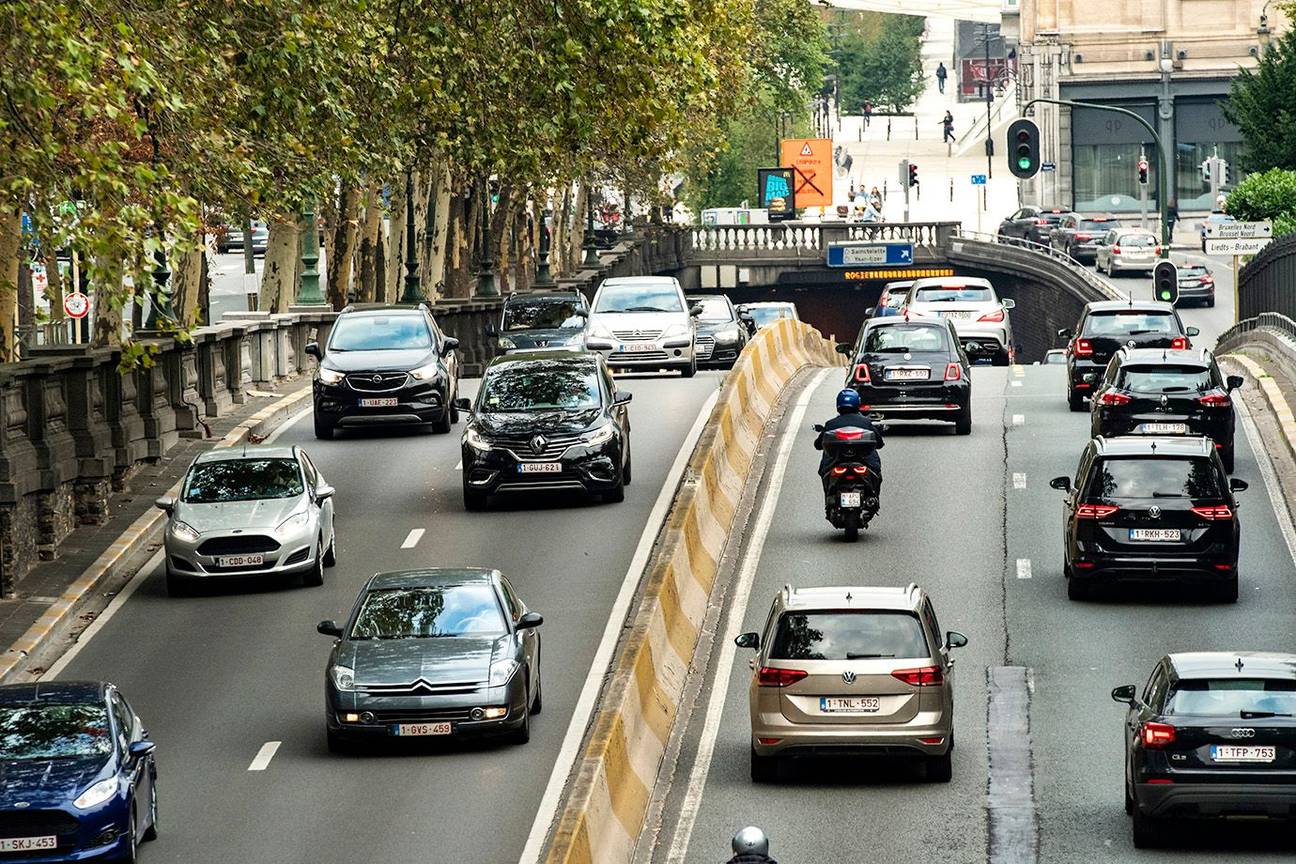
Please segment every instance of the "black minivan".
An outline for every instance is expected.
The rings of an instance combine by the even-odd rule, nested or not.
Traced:
[[[1206,587],[1218,601],[1235,602],[1238,595],[1239,522],[1233,493],[1247,489],[1247,482],[1228,478],[1211,439],[1200,437],[1132,436],[1116,438],[1094,437],[1082,454],[1073,487],[1071,477],[1055,477],[1049,485],[1067,493],[1064,511],[1064,572],[1070,599],[1086,599],[1097,585],[1120,581],[1189,582]]]

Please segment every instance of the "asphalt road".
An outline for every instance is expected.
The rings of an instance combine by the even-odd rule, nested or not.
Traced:
[[[1165,652],[1198,649],[1290,650],[1291,621],[1296,613],[1295,568],[1249,441],[1239,438],[1236,474],[1252,484],[1242,496],[1241,598],[1236,605],[1215,605],[1168,588],[1088,603],[1068,602],[1062,577],[1061,494],[1048,487],[1050,477],[1073,473],[1087,433],[1087,416],[1066,409],[1062,367],[975,368],[972,436],[956,438],[947,427],[893,423],[884,452],[883,510],[857,545],[846,545],[824,519],[810,424],[830,415],[839,380],[833,374],[816,389],[791,451],[784,485],[767,491],[776,508],[746,607],[738,608],[745,630],[760,630],[773,595],[784,585],[902,585],[915,580],[931,594],[942,628],[963,631],[971,643],[957,654],[954,780],[949,785],[927,784],[910,765],[841,759],[805,762],[775,785],[756,787],[748,780],[748,651],[739,649],[731,669],[708,669],[712,677],[693,712],[655,849],[641,860],[707,862],[725,860],[729,838],[741,826],[757,823],[768,832],[778,861],[1116,862],[1165,860],[1166,854],[1134,851],[1121,797],[1123,707],[1109,700],[1113,685],[1144,682],[1155,660]],[[992,848],[989,836],[996,809],[987,743],[988,676],[994,667],[1026,667],[1033,800],[1024,842]],[[1175,861],[1195,862],[1292,860],[1293,842],[1252,824],[1185,831]],[[704,733],[706,696],[717,680],[726,689],[706,778],[698,784],[693,762]],[[687,846],[679,828],[695,819]]]
[[[622,379],[621,386],[636,395],[631,410],[635,481],[622,504],[609,505],[573,499],[528,499],[485,513],[466,514],[461,505],[458,434],[439,436],[424,431],[351,433],[325,443],[313,440],[308,415],[287,429],[278,442],[304,445],[336,492],[339,559],[322,588],[233,589],[188,599],[167,598],[159,567],[63,672],[61,678],[107,678],[122,687],[158,743],[162,836],[141,853],[145,862],[293,864],[357,861],[437,861],[484,864],[518,861],[605,624],[665,476],[720,375],[705,372],[689,382],[675,377]],[[488,565],[508,574],[528,605],[547,619],[542,629],[545,711],[535,719],[530,744],[402,748],[357,756],[333,757],[325,750],[322,679],[330,641],[313,630],[319,619],[344,618],[362,581],[376,571],[438,565]],[[282,742],[265,771],[248,771],[264,743]],[[412,549],[401,547],[418,527],[427,531]]]

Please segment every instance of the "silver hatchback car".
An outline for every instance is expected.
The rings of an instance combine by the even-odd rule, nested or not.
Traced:
[[[164,537],[168,593],[182,594],[199,580],[221,577],[258,577],[299,573],[304,585],[323,585],[323,568],[336,563],[333,491],[303,449],[292,447],[217,448],[197,456],[182,482],[180,497],[157,498],[156,505],[169,515]]]
[[[776,781],[781,758],[802,755],[911,755],[923,760],[930,781],[947,782],[952,778],[953,716],[952,650],[968,644],[963,633],[941,632],[930,599],[917,585],[904,587],[830,587],[797,589],[787,586],[775,598],[762,634],[746,632],[735,639],[737,645],[758,650],[749,692],[751,728],[751,778],[757,783]]]

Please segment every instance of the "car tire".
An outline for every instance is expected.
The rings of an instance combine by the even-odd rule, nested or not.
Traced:
[[[1204,305],[1208,308],[1213,308],[1215,305],[1215,298],[1213,294],[1204,301]]]
[[[538,670],[536,678],[536,692],[532,700],[529,712],[533,715],[537,715],[541,714],[543,709],[542,678],[541,674]],[[539,668],[540,655],[539,650],[537,650],[536,662]]]
[[[326,742],[328,751],[333,754],[342,755],[353,752],[354,746],[352,742],[344,738],[330,729],[326,729]]]
[[[632,480],[632,454],[627,451],[625,462],[622,471],[622,485],[627,486],[631,484]],[[627,438],[626,446],[628,450],[629,443]]]
[[[328,547],[323,556],[323,566],[331,568],[337,564],[336,543],[336,533],[334,532]]]
[[[846,515],[844,530],[845,541],[849,543],[853,543],[857,542],[859,535],[859,514],[851,512]]]
[[[972,429],[972,413],[969,405],[963,407],[956,416],[955,423],[955,433],[960,436],[969,435]]]
[[[952,756],[953,750],[952,745],[943,755],[924,758],[926,781],[936,783],[949,783],[952,778]]]
[[[523,720],[519,727],[509,735],[510,742],[515,745],[523,745],[529,742],[531,735],[530,723],[531,713],[529,703],[529,693],[523,711]]]
[[[488,506],[488,495],[482,491],[470,488],[465,480],[463,484],[463,498],[465,510],[471,512],[477,512],[486,510]]]
[[[1134,806],[1132,816],[1132,837],[1134,848],[1143,849],[1150,849],[1159,847],[1162,842],[1162,821],[1146,815],[1139,807]]]
[[[1078,579],[1071,575],[1068,567],[1068,571],[1065,575],[1068,599],[1072,601],[1084,601],[1089,599],[1092,595],[1092,587],[1085,581]]]
[[[1124,807],[1126,815],[1132,815],[1134,811],[1134,803],[1127,779],[1124,784]]]
[[[325,553],[322,538],[320,538],[317,548],[317,552],[312,568],[303,572],[301,578],[302,585],[308,587],[316,587],[324,585],[324,561]]]
[[[313,415],[314,435],[316,439],[323,440],[331,440],[334,436],[334,427],[321,419],[318,413]]]
[[[753,745],[750,756],[750,776],[753,783],[761,784],[774,782],[778,780],[779,758],[772,755],[768,756],[757,754]]]
[[[1235,462],[1235,450],[1233,444],[1221,450],[1221,460],[1226,471],[1230,475],[1234,472]]]
[[[683,378],[691,378],[695,376],[698,369],[696,359],[692,359],[688,365],[681,367],[681,374]]]
[[[460,420],[460,413],[459,409],[455,407],[454,402],[458,399],[457,388],[455,392],[451,397],[449,403],[449,415],[451,425],[457,424]]]
[[[1011,358],[1009,353],[1006,349],[996,353],[992,361],[992,365],[998,367],[1005,367],[1011,365]]]
[[[137,830],[137,817],[133,801],[128,818],[126,850],[118,860],[122,864],[138,864],[138,854],[139,836]]]
[[[1071,412],[1078,412],[1084,410],[1084,401],[1083,397],[1070,388],[1067,393],[1068,404]]]
[[[1214,585],[1212,592],[1214,598],[1217,602],[1226,603],[1237,603],[1239,592],[1239,584],[1236,572],[1224,582]]]
[[[168,566],[166,573],[166,584],[167,592],[170,597],[184,597],[192,595],[193,591],[193,586],[190,580],[173,573]]]
[[[433,432],[437,434],[448,434],[452,428],[451,408],[448,405],[440,417],[432,422],[431,427]]]
[[[156,777],[152,777],[150,785],[149,810],[150,821],[149,826],[140,837],[144,841],[153,841],[157,839],[158,835],[158,811],[156,785]]]

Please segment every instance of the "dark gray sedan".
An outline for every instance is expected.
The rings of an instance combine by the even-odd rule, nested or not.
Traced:
[[[336,637],[326,668],[326,725],[329,750],[339,753],[355,742],[402,738],[438,738],[503,734],[516,744],[530,740],[530,716],[541,711],[540,636],[541,615],[527,610],[506,578],[496,570],[476,568],[435,568],[376,574],[363,586],[344,627],[329,619],[316,626],[319,633]]]

